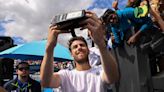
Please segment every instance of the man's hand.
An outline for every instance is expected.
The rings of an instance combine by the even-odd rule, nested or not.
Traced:
[[[48,30],[48,34],[47,38],[48,36],[47,41],[47,45],[53,47],[53,49],[56,45],[58,34],[62,31],[55,29],[58,27],[56,26],[50,26]]]
[[[135,35],[134,35],[130,37],[127,42],[129,45],[136,43],[137,39]]]
[[[89,17],[80,24],[82,24],[86,25],[82,27],[85,28],[86,28],[90,31],[88,33],[94,42],[99,46],[100,46],[104,45],[105,47],[105,42],[104,38],[105,30],[106,30],[104,25],[103,25],[101,20],[99,19],[95,13],[88,11],[86,11],[86,16]]]
[[[115,39],[113,35],[111,35],[112,44],[113,43],[115,42]]]
[[[127,42],[129,45],[132,44],[136,43],[141,35],[142,32],[140,30],[138,31],[133,35],[131,36]]]
[[[118,10],[118,1],[117,0],[112,3],[112,8],[115,8],[113,9]]]
[[[60,33],[65,33],[69,31],[63,30],[57,30],[57,26],[50,26],[48,30],[48,34],[47,43],[47,47],[46,47],[49,51],[53,51],[54,47],[55,47],[57,42],[57,38]]]

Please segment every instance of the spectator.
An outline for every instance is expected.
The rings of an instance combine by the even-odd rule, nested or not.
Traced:
[[[153,26],[152,22],[150,18],[146,16],[146,17],[139,18],[137,17],[136,19],[135,14],[135,8],[126,8],[123,10],[117,10],[115,13],[113,10],[109,9],[106,11],[102,17],[102,19],[106,25],[111,27],[111,30],[114,36],[111,41],[112,41],[112,44],[113,42],[115,46],[117,46],[121,44],[125,34],[128,30],[131,30],[131,28],[137,26],[137,25],[141,25],[139,29],[136,33],[129,38],[127,42],[128,44],[132,44],[136,43],[136,42],[139,38],[141,34],[142,33],[152,28]],[[138,15],[137,13],[136,15]]]
[[[41,65],[40,78],[41,76],[41,83],[43,87],[50,87],[55,88],[61,86],[61,88],[62,92],[104,92],[103,85],[106,84],[111,84],[115,83],[118,79],[118,67],[116,62],[110,51],[106,48],[106,44],[104,40],[105,39],[100,39],[98,38],[103,38],[104,35],[102,31],[105,31],[105,27],[104,27],[99,19],[94,13],[87,11],[86,10],[86,15],[88,18],[80,23],[86,26],[82,27],[87,28],[89,29],[89,33],[92,39],[97,45],[100,51],[102,67],[102,71],[100,67],[95,68],[90,66],[88,57],[89,53],[89,49],[87,45],[86,40],[82,37],[75,37],[69,40],[69,48],[71,53],[74,58],[74,61],[76,65],[74,69],[70,71],[66,69],[67,70],[62,70],[56,73],[53,73],[53,66],[52,64],[54,60],[53,59],[53,49],[55,48],[57,41],[58,35],[64,31],[58,30],[57,31],[56,26],[52,26],[49,28],[48,39],[46,49],[46,53],[44,57],[43,61]]]
[[[144,5],[149,2],[146,0],[128,0],[128,2],[126,6],[127,7],[133,7],[134,8],[140,6],[144,4]]]
[[[143,5],[147,5],[148,4],[148,0],[128,0],[126,7],[134,7],[132,8],[138,7]],[[119,9],[118,6],[118,2],[119,4],[118,0],[115,0],[112,4],[112,8],[115,8],[113,9],[118,10]]]
[[[14,79],[6,83],[5,82],[4,88],[9,92],[15,91],[18,92],[41,92],[41,87],[40,83],[36,81],[31,78],[30,79],[29,72],[30,72],[29,69],[29,64],[26,62],[21,62],[17,64],[16,69],[17,77]]]
[[[74,68],[72,62],[71,61],[67,63],[67,68],[68,70],[72,70]]]

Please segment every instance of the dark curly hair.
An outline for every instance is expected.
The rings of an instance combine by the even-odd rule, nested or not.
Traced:
[[[107,19],[109,15],[110,16],[112,14],[116,14],[114,13],[116,12],[111,9],[107,9],[101,17],[101,19],[103,22],[104,23],[108,23]]]
[[[79,36],[75,37],[74,37],[69,40],[68,45],[70,52],[71,50],[71,46],[74,41],[78,40],[83,41],[86,45],[87,46],[88,46],[86,40],[83,38],[85,37]]]

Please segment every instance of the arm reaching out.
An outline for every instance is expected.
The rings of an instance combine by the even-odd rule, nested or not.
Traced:
[[[55,87],[55,88],[60,86],[60,76],[56,73],[53,74],[54,69],[53,66],[53,60],[54,62],[53,56],[53,52],[57,42],[57,38],[59,33],[61,32],[60,30],[56,30],[56,26],[51,26],[50,28],[49,26],[48,34],[48,38],[46,47],[46,51],[42,62],[40,71],[41,85],[44,87]]]
[[[118,81],[119,77],[118,67],[115,59],[112,55],[110,51],[107,49],[105,41],[103,38],[104,38],[105,27],[100,20],[96,15],[97,14],[95,14],[91,12],[87,12],[87,17],[89,17],[88,19],[84,21],[87,25],[85,27],[89,29],[89,33],[92,39],[97,45],[100,51],[101,58],[101,62],[103,67],[103,80],[107,83],[116,83],[114,82]]]
[[[114,0],[116,1],[113,1],[112,6],[112,8],[115,8],[113,9],[118,10],[118,0]]]

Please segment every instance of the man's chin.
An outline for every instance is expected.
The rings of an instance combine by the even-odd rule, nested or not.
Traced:
[[[84,55],[80,55],[78,58],[78,61],[84,61],[85,60],[85,56]]]

